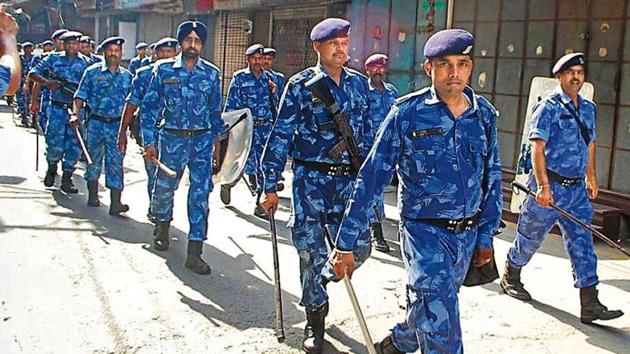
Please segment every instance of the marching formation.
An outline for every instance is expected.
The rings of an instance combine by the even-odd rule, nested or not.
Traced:
[[[151,244],[156,251],[168,251],[175,193],[186,168],[190,174],[187,204],[189,226],[186,267],[198,274],[210,274],[211,268],[201,255],[208,232],[209,196],[214,188],[213,178],[222,162],[229,127],[221,114],[248,109],[252,119],[251,144],[242,173],[256,200],[254,215],[274,222],[287,161],[291,162],[292,194],[291,238],[300,260],[301,300],[307,319],[302,346],[306,353],[322,353],[329,303],[327,284],[347,278],[370,257],[372,248],[382,252],[391,251],[383,235],[384,189],[398,180],[399,239],[406,272],[407,316],[369,350],[373,353],[463,353],[458,292],[470,270],[494,267],[493,237],[499,228],[503,200],[500,155],[497,133],[498,110],[467,84],[473,72],[473,34],[454,28],[435,32],[424,45],[424,70],[432,85],[401,97],[387,78],[389,57],[376,52],[364,60],[365,74],[347,67],[351,24],[342,18],[327,18],[313,27],[309,37],[319,62],[288,78],[273,69],[276,50],[256,43],[244,50],[247,67],[234,72],[223,104],[220,69],[200,56],[209,36],[205,23],[187,20],[178,26],[175,38],[165,37],[150,45],[141,41],[135,47],[137,54],[126,69],[121,64],[124,38],[113,36],[96,45],[91,38],[75,31],[60,29],[39,45],[43,52],[33,55],[34,43],[24,42],[19,57],[15,43],[17,25],[0,9],[0,36],[3,43],[0,64],[0,89],[10,96],[19,84],[16,98],[22,125],[38,127],[45,135],[47,168],[43,185],[54,187],[61,162],[61,191],[72,194],[79,193],[71,178],[80,159],[86,162],[87,206],[100,207],[98,179],[103,172],[110,195],[110,216],[127,212],[130,207],[121,201],[125,185],[123,168],[129,135],[142,147],[147,176],[147,217],[155,224]],[[558,90],[535,105],[530,132],[533,172],[526,187],[537,192],[524,203],[500,284],[505,294],[524,301],[531,299],[519,276],[554,224],[559,223],[573,267],[576,288],[580,288],[581,322],[619,318],[623,312],[606,308],[598,299],[597,261],[590,232],[548,207],[553,203],[572,212],[581,221],[590,225],[593,213],[590,200],[598,194],[595,164],[595,104],[578,94],[586,78],[586,64],[582,52],[561,56],[551,72],[558,80]],[[220,185],[222,201],[228,205],[234,183]]]

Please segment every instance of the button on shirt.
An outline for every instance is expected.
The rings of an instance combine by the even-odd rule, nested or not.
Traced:
[[[459,219],[473,216],[479,212],[478,231],[478,246],[491,247],[493,234],[498,225],[502,207],[501,166],[498,151],[496,125],[497,113],[490,103],[467,86],[464,92],[471,106],[456,120],[447,107],[437,96],[432,87],[404,96],[393,107],[384,122],[373,146],[357,178],[355,188],[343,221],[337,246],[346,250],[352,249],[358,235],[369,226],[367,209],[373,204],[374,196],[382,194],[396,167],[401,186],[398,207],[401,217],[413,220],[432,218]]]
[[[578,94],[578,106],[577,110],[569,96],[564,93],[559,86],[553,94],[538,103],[534,108],[530,123],[529,140],[540,139],[547,142],[544,151],[547,165],[549,169],[563,176],[570,178],[580,178],[584,176],[588,163],[588,148],[583,138],[579,127],[572,114],[577,115],[582,123],[587,127],[591,143],[595,140],[596,105]]]
[[[250,108],[254,120],[259,121],[270,121],[273,119],[272,114],[270,97],[269,80],[272,80],[272,76],[269,72],[262,70],[260,75],[257,79],[248,67],[235,72],[229,86],[226,101],[225,111],[228,112],[245,108]],[[277,96],[273,98],[277,103]]]
[[[30,71],[36,73],[48,79],[54,79],[57,77],[64,79],[72,83],[77,84],[79,83],[85,70],[89,65],[89,59],[82,54],[78,53],[74,59],[68,58],[65,52],[61,52],[57,53],[53,53],[47,56]],[[64,95],[62,90],[60,89],[51,92],[51,100],[70,104],[72,101],[72,97]]]
[[[307,69],[293,76],[289,81],[281,101],[277,120],[269,137],[263,158],[262,167],[265,178],[265,192],[275,192],[277,180],[284,168],[289,148],[294,159],[332,164],[350,164],[348,153],[344,151],[339,161],[335,161],[328,155],[330,151],[339,141],[340,136],[334,127],[332,116],[322,104],[313,101],[313,96],[305,86],[306,82],[320,72],[326,72],[321,65]],[[361,152],[365,150],[365,145],[367,140],[371,139],[368,124],[368,94],[367,79],[361,74],[351,69],[343,67],[339,87],[331,77],[326,74],[326,83],[342,112],[348,115],[348,121],[353,130],[354,136]]]
[[[161,61],[156,64],[149,87],[141,105],[141,111],[145,114],[141,120],[142,133],[146,145],[155,145],[157,140],[157,123],[163,121],[162,127],[170,129],[198,130],[209,129],[216,135],[223,131],[223,121],[221,117],[221,97],[220,72],[218,68],[209,62],[200,58],[190,71],[185,66],[181,54],[173,58]]]
[[[110,71],[107,66],[105,61],[91,65],[85,72],[75,95],[75,98],[81,99],[89,106],[93,114],[109,118],[117,118],[121,116],[125,101],[131,87],[132,76],[130,72],[124,68],[119,66],[114,72]]]

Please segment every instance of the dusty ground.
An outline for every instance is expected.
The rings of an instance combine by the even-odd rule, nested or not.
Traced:
[[[45,165],[40,154],[39,172],[34,172],[35,136],[32,131],[16,127],[5,106],[0,116],[0,293],[0,353],[298,353],[305,319],[298,304],[300,293],[298,258],[285,225],[289,215],[289,193],[283,192],[282,207],[277,216],[287,342],[279,345],[274,336],[273,269],[267,223],[252,216],[254,204],[244,185],[239,184],[234,192],[232,206],[223,206],[216,191],[211,196],[210,232],[204,247],[204,257],[214,269],[210,276],[198,276],[184,268],[187,223],[185,201],[187,186],[183,183],[177,193],[172,235],[176,238],[168,252],[155,252],[148,247],[152,227],[145,218],[147,205],[144,170],[135,146],[125,159],[127,186],[122,198],[133,205],[125,217],[116,218],[108,216],[109,195],[101,186],[101,208],[87,208],[82,168],[75,171],[75,181],[82,193],[66,196],[56,188],[46,189],[42,183]],[[572,286],[569,262],[558,237],[550,237],[524,272],[523,279],[535,300],[525,304],[501,294],[497,282],[483,287],[462,289],[460,297],[465,346],[467,353],[628,353],[630,346],[630,315],[598,326],[580,324],[578,293]],[[386,234],[394,250],[389,254],[376,253],[355,275],[353,280],[374,339],[381,339],[395,322],[404,318],[404,297],[402,291],[405,277],[395,236],[397,219],[393,194],[388,197]],[[344,286],[335,283],[330,288],[331,310],[328,321],[326,353],[366,353]],[[598,243],[601,300],[608,306],[630,312],[630,261]],[[509,243],[514,235],[514,225],[510,225],[495,241],[497,264],[503,264]]]

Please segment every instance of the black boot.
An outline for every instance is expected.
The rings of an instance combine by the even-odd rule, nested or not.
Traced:
[[[160,251],[164,251],[168,250],[170,238],[169,235],[170,221],[157,221],[155,225],[154,232],[153,249]]]
[[[248,180],[251,188],[255,191],[257,190],[257,182],[256,175],[252,174],[250,175],[248,175]]]
[[[95,181],[87,181],[88,194],[88,198],[87,205],[91,207],[99,207],[100,203],[98,197],[98,180],[93,180]]]
[[[396,348],[393,343],[391,337],[391,335],[389,335],[380,342],[374,344],[377,354],[403,354],[405,353],[401,351]]]
[[[47,187],[51,187],[54,185],[56,176],[57,174],[57,163],[50,163],[48,167],[44,180],[44,185]]]
[[[129,210],[129,206],[125,204],[122,204],[120,200],[121,198],[121,190],[117,189],[111,189],[110,192],[110,205],[109,214],[112,215],[118,215],[121,213],[126,212]]]
[[[202,241],[194,241],[188,240],[187,256],[185,266],[185,267],[190,269],[194,272],[198,274],[210,274],[211,270],[210,266],[201,258],[203,243]]]
[[[382,228],[382,223],[373,223],[371,226],[373,234],[372,241],[373,239],[373,245],[376,250],[382,252],[386,253],[390,252],[390,248],[386,241],[385,241]]]
[[[307,323],[304,332],[304,339],[302,345],[303,350],[307,353],[321,353],[323,348],[325,328],[325,318],[328,313],[328,302],[322,306],[313,310],[306,309]]]
[[[504,273],[500,283],[501,289],[502,287],[504,293],[510,296],[523,301],[527,301],[531,300],[531,296],[528,291],[524,289],[524,286],[520,279],[520,275],[521,269],[512,267],[508,261],[506,261]]]
[[[78,189],[75,188],[72,181],[72,176],[73,172],[69,171],[64,171],[62,175],[61,184],[61,185],[60,189],[64,192],[68,194],[74,194],[78,193]]]
[[[224,184],[220,186],[220,198],[224,205],[229,205],[231,201],[231,186],[228,184]]]
[[[621,317],[624,313],[619,310],[607,310],[609,309],[598,301],[598,292],[595,285],[592,286],[580,289],[581,312],[580,321],[583,323],[589,324],[596,320],[609,320]]]

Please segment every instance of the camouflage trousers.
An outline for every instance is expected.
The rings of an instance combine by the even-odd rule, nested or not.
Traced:
[[[124,155],[117,147],[117,138],[120,122],[103,122],[96,119],[92,118],[87,125],[86,142],[87,149],[93,161],[92,165],[87,165],[85,176],[86,181],[97,181],[100,177],[103,166],[105,167],[105,184],[107,188],[122,190],[124,187],[124,182],[123,161]]]
[[[332,176],[294,164],[292,191],[293,214],[289,223],[292,234],[292,241],[298,252],[300,263],[300,278],[302,286],[302,293],[300,304],[308,309],[315,309],[329,301],[325,286],[328,281],[337,281],[333,271],[328,262],[329,248],[327,237],[335,237],[339,229],[347,200],[351,194],[354,176],[338,177]],[[359,236],[354,251],[355,261],[358,267],[369,257],[371,250],[370,234],[368,224],[366,230]]]
[[[254,127],[251,147],[249,152],[244,170],[244,173],[248,175],[255,175],[257,182],[257,191],[259,194],[262,190],[263,173],[260,167],[260,163],[262,156],[263,150],[266,144],[267,139],[271,131],[273,125],[271,121],[265,123]]]
[[[408,353],[416,352],[419,348],[423,354],[453,353],[463,353],[458,297],[458,292],[463,282],[475,248],[477,233],[476,228],[458,233],[453,233],[443,228],[417,221],[403,220],[400,224],[400,235],[403,261],[408,274],[407,293],[407,312],[406,321],[398,324],[391,330],[394,344],[399,350]]]
[[[47,116],[49,120],[45,135],[46,145],[46,159],[49,164],[54,164],[63,159],[62,166],[62,170],[66,172],[70,172],[74,171],[75,166],[81,154],[81,149],[74,131],[69,125],[69,115],[67,109],[61,107],[50,103],[47,112]]]
[[[382,222],[385,216],[384,205],[384,195],[380,195],[375,197],[373,206],[368,210],[368,217],[371,223],[378,223]]]
[[[172,217],[174,192],[178,187],[185,168],[188,167],[190,184],[187,203],[189,226],[189,240],[200,241],[205,240],[207,236],[209,207],[209,195],[213,188],[211,175],[212,171],[212,160],[214,136],[211,132],[192,137],[180,137],[161,130],[159,138],[159,154],[161,162],[177,173],[176,179],[169,177],[158,169],[156,174],[150,209],[158,221],[170,221]]]
[[[43,132],[45,133],[46,131],[47,126],[48,122],[48,108],[50,105],[49,97],[47,92],[42,91],[41,93],[40,104],[40,111],[36,114],[38,114],[37,120],[38,118],[38,124],[42,131]]]
[[[28,108],[27,105],[27,96],[23,90],[22,91],[22,87],[25,80],[21,80],[19,88],[16,92],[16,99],[18,107],[18,112],[22,118],[26,117]]]
[[[592,233],[573,222],[563,217],[556,211],[550,208],[542,208],[531,195],[526,200],[521,208],[521,212],[518,220],[516,236],[512,246],[508,252],[508,259],[511,265],[517,268],[521,268],[527,264],[541,245],[554,224],[558,224],[562,234],[565,248],[570,257],[575,288],[583,288],[598,284],[597,269],[597,258],[593,249]],[[593,209],[588,197],[584,181],[574,187],[565,187],[558,183],[551,181],[550,185],[552,190],[555,204],[559,207],[569,212],[587,225],[591,224],[593,213]],[[538,189],[532,175],[528,184],[532,190]]]
[[[155,187],[155,183],[157,171],[157,165],[153,163],[146,160],[144,160],[145,172],[146,170],[147,176],[147,189],[149,201],[149,203],[152,199],[152,197],[153,191]]]

